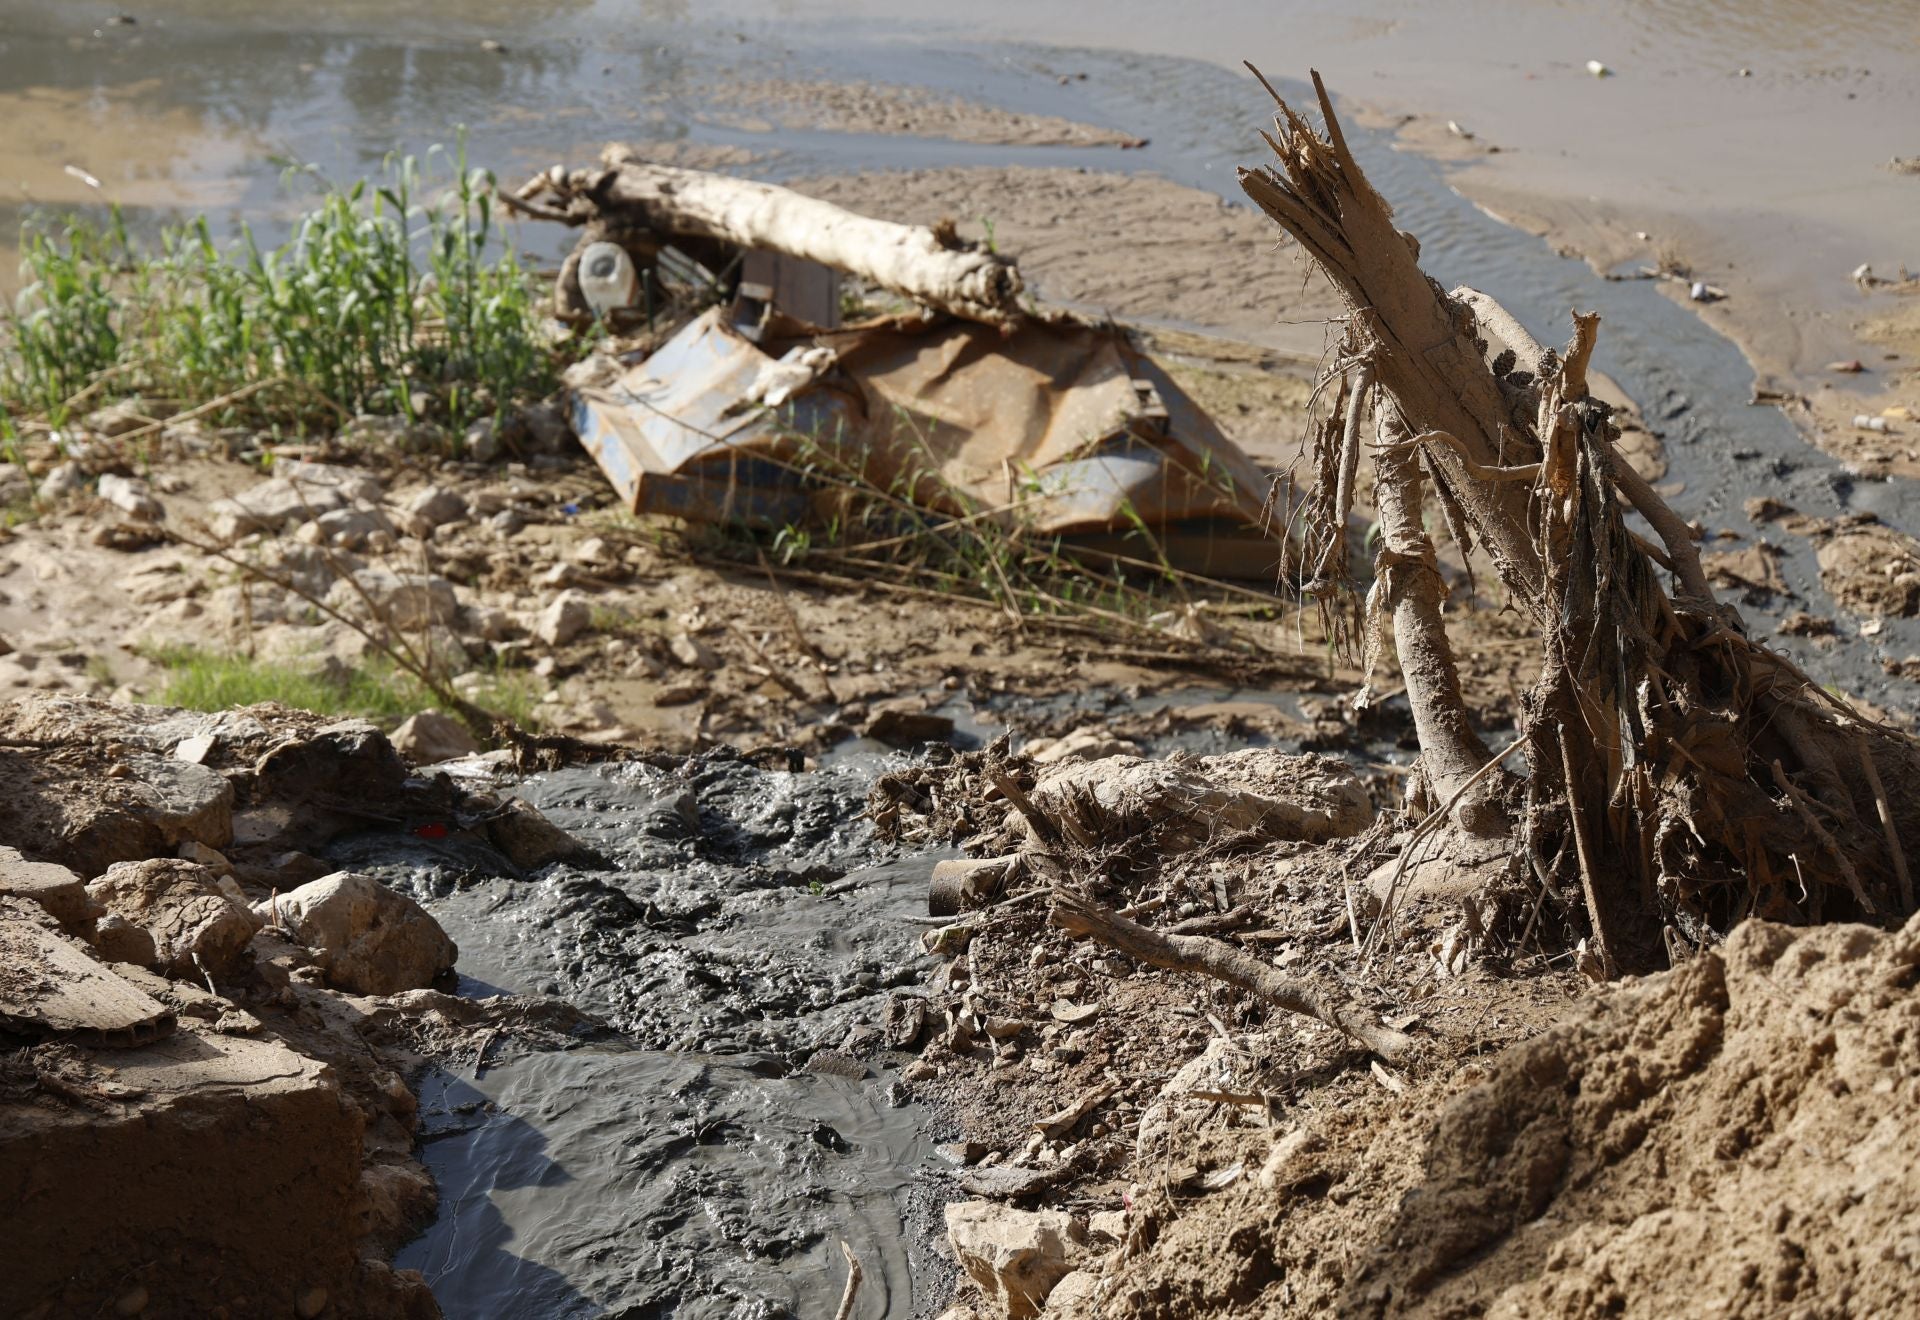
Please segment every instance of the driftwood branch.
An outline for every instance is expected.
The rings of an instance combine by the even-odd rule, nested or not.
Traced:
[[[848,1266],[848,1275],[842,1296],[833,1320],[850,1320],[863,1278],[863,1271],[855,1252],[843,1238],[839,1245]]]
[[[904,225],[870,218],[775,185],[706,172],[646,163],[624,147],[609,147],[600,169],[546,172],[513,195],[513,204],[588,227],[584,241],[628,233],[716,241],[736,248],[776,252],[833,267],[937,311],[1007,327],[1021,319],[1022,280],[1010,258],[955,238],[949,229]],[[539,193],[551,194],[553,201],[536,200]]]
[[[1285,1011],[1305,1016],[1337,1029],[1385,1059],[1402,1057],[1413,1047],[1412,1038],[1382,1025],[1374,1015],[1350,1001],[1334,1001],[1313,987],[1285,977],[1259,959],[1223,941],[1203,936],[1166,934],[1135,923],[1065,888],[1054,890],[1050,923],[1073,936],[1093,939],[1140,962],[1168,969],[1197,972],[1226,982]]]

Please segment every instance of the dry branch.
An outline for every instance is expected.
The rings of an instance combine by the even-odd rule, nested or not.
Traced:
[[[1487,786],[1511,808],[1513,872],[1539,876],[1545,892],[1582,894],[1587,924],[1610,973],[1657,967],[1674,945],[1707,944],[1748,914],[1789,922],[1841,918],[1898,921],[1915,908],[1901,835],[1920,826],[1920,743],[1867,721],[1746,633],[1738,614],[1714,600],[1690,528],[1619,455],[1609,406],[1590,397],[1586,383],[1599,317],[1575,314],[1573,341],[1559,354],[1542,347],[1494,300],[1469,288],[1448,294],[1418,268],[1418,243],[1399,230],[1347,147],[1323,84],[1314,77],[1326,135],[1280,101],[1274,166],[1240,172],[1244,190],[1318,261],[1351,308],[1337,370],[1371,378],[1390,440],[1372,451],[1383,536],[1375,593],[1392,606],[1396,643],[1418,729],[1425,786],[1445,790],[1486,759],[1461,705],[1424,518],[1422,465],[1452,527],[1463,521],[1487,552],[1511,602],[1539,628],[1541,675],[1519,713],[1530,764],[1527,778]],[[1319,430],[1320,472],[1345,486],[1346,441],[1368,400],[1342,392],[1347,424]],[[1626,524],[1630,507],[1665,545],[1663,555]],[[1487,820],[1447,821],[1461,838]]]
[[[1350,1001],[1334,1001],[1309,985],[1284,977],[1257,958],[1221,940],[1202,936],[1164,934],[1129,920],[1072,891],[1056,887],[1050,912],[1050,923],[1073,936],[1091,938],[1141,962],[1166,969],[1197,972],[1224,981],[1283,1010],[1311,1018],[1339,1030],[1382,1057],[1392,1059],[1405,1055],[1413,1046],[1412,1038],[1382,1025],[1374,1015]]]

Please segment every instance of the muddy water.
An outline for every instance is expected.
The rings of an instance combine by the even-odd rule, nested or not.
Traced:
[[[938,1299],[938,1265],[921,1254],[928,1221],[925,1116],[893,1104],[889,1081],[807,1072],[807,1061],[914,984],[927,859],[889,856],[857,819],[876,759],[855,749],[818,774],[798,777],[715,758],[680,777],[638,767],[570,772],[525,785],[525,793],[616,862],[613,870],[510,879],[394,839],[365,838],[336,860],[381,872],[425,898],[460,943],[469,987],[561,994],[616,1024],[624,1044],[443,1073],[425,1096],[426,1153],[442,1186],[442,1218],[402,1259],[428,1273],[450,1316],[829,1314],[840,1290],[836,1238],[851,1240],[869,1269],[861,1315],[902,1315]],[[308,159],[336,178],[368,172],[389,149],[422,151],[468,125],[471,156],[510,176],[624,137],[745,149],[774,177],[893,166],[1036,163],[1151,170],[1234,198],[1233,167],[1256,158],[1261,97],[1182,35],[1163,48],[1193,56],[993,44],[895,18],[850,25],[795,3],[731,11],[607,0],[281,6],[181,0],[136,10],[134,26],[107,26],[108,7],[14,0],[0,24],[0,110],[12,128],[0,151],[0,233],[30,204],[125,203],[148,226],[189,208],[271,227],[290,210],[270,154]],[[1548,342],[1561,339],[1568,306],[1602,311],[1600,365],[1638,399],[1668,446],[1677,503],[1688,515],[1750,535],[1740,505],[1751,494],[1773,494],[1814,515],[1861,507],[1913,526],[1910,487],[1859,483],[1804,444],[1776,412],[1746,406],[1751,374],[1737,350],[1645,284],[1607,283],[1470,206],[1439,167],[1357,132],[1355,145],[1441,280],[1485,287]],[[995,147],[874,135],[771,130],[710,113],[725,79],[826,76],[911,84],[1150,137],[1145,150]],[[1920,650],[1914,626],[1893,623],[1879,636],[1809,660],[1816,674],[1892,704],[1876,658]],[[1320,31],[1344,51],[1374,49],[1363,21],[1327,6],[1293,6],[1290,49]],[[1794,604],[1831,614],[1805,550],[1791,545],[1785,573],[1798,598],[1749,608],[1757,629]],[[998,6],[1037,37],[1086,42],[1054,16]],[[1200,5],[1192,32],[1244,20],[1252,6]],[[551,249],[561,236],[532,229],[524,244]],[[1437,10],[1507,11],[1491,0]]]
[[[399,1260],[426,1273],[450,1317],[648,1315],[767,1317],[831,1313],[844,1278],[837,1241],[850,1242],[868,1274],[859,1315],[907,1314],[915,1281],[941,1277],[921,1251],[932,1201],[927,1124],[886,1074],[815,1057],[844,1043],[855,1024],[882,1022],[889,997],[911,992],[927,962],[919,944],[930,857],[897,857],[873,839],[858,813],[880,758],[857,759],[811,775],[762,770],[722,755],[671,773],[636,765],[565,771],[520,785],[517,791],[613,862],[609,871],[557,867],[533,880],[475,873],[475,858],[377,834],[343,844],[334,860],[372,870],[421,897],[459,943],[466,990],[559,994],[618,1027],[622,1043],[515,1059],[483,1071],[452,1066],[431,1079],[422,1097],[424,1155],[442,1190],[440,1219]]]

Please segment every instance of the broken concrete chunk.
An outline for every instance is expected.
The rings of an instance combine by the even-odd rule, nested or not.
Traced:
[[[395,749],[406,760],[415,765],[431,765],[469,755],[480,750],[477,742],[462,723],[438,709],[418,712],[403,722],[390,737]]]
[[[261,923],[275,921],[315,954],[329,984],[354,993],[384,995],[425,987],[455,964],[457,948],[435,919],[413,900],[364,875],[340,871],[255,905],[251,915]]]
[[[145,861],[117,863],[87,887],[90,897],[109,913],[146,932],[153,942],[153,967],[173,977],[224,977],[235,970],[258,925],[248,908],[224,891],[219,881],[203,867],[181,859],[159,858]]]
[[[16,1036],[72,1035],[80,1039],[115,1040],[124,1043],[156,1038],[172,1030],[175,1022],[172,1010],[116,975],[89,954],[78,942],[54,929],[52,920],[38,906],[16,898],[0,898],[0,1001],[0,1030]]]
[[[91,901],[81,878],[65,867],[50,863],[28,861],[15,848],[0,846],[0,898],[12,897],[31,901],[53,918],[66,932],[85,939],[92,933],[94,923]]]
[[[1026,1211],[984,1200],[950,1203],[945,1210],[948,1238],[956,1260],[1008,1320],[1027,1320],[1039,1314],[1053,1288],[1071,1272],[1084,1244],[1084,1234],[1072,1217],[1060,1211]]]
[[[534,629],[535,638],[549,647],[564,646],[586,631],[591,622],[592,614],[590,599],[578,591],[568,590],[556,597],[540,615]]]

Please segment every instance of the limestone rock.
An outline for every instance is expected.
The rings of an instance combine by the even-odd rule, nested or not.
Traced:
[[[328,593],[328,605],[348,615],[368,616],[386,627],[404,632],[416,632],[434,624],[448,625],[457,617],[459,606],[453,583],[437,575],[396,571],[372,566],[354,573],[351,580],[339,580]]]
[[[469,517],[469,507],[466,499],[453,490],[439,486],[431,486],[420,491],[407,500],[403,507],[407,512],[424,520],[429,526],[434,528]]]
[[[117,863],[88,887],[89,896],[109,913],[146,932],[153,940],[155,968],[170,975],[199,978],[205,976],[222,977],[234,971],[258,926],[249,909],[229,894],[206,868],[180,859],[158,858],[145,861]]]
[[[1102,1276],[1092,1271],[1075,1270],[1063,1277],[1054,1287],[1048,1298],[1046,1309],[1048,1315],[1066,1315],[1084,1313],[1084,1309],[1098,1294]]]
[[[1090,726],[1077,729],[1059,738],[1036,738],[1025,746],[1024,752],[1036,765],[1047,765],[1075,761],[1096,761],[1119,756],[1138,756],[1142,750],[1137,744]]]
[[[1056,1285],[1072,1271],[1084,1241],[1084,1234],[1072,1217],[1061,1211],[1025,1211],[991,1201],[975,1200],[948,1204],[945,1213],[949,1242],[956,1260],[1009,1320],[1028,1320],[1038,1314]]]
[[[550,647],[564,646],[585,631],[591,623],[591,606],[589,598],[579,591],[567,590],[556,597],[540,615],[534,630],[535,639]]]
[[[683,632],[675,635],[669,643],[669,649],[675,660],[684,667],[711,671],[719,669],[723,663],[715,651],[704,642],[688,633]]]
[[[315,954],[329,984],[355,993],[384,995],[425,986],[454,965],[458,949],[433,917],[411,899],[364,875],[340,871],[255,905],[252,913],[262,923],[275,920]]]
[[[531,872],[560,861],[585,866],[602,866],[604,861],[597,852],[577,840],[549,820],[532,804],[520,799],[512,799],[487,824],[488,839],[514,866]]]
[[[94,922],[91,901],[81,878],[63,865],[26,860],[16,848],[0,846],[0,898],[13,897],[31,901],[56,920],[65,931],[84,938],[92,932]]]
[[[59,502],[85,489],[87,479],[85,470],[77,463],[69,461],[58,464],[51,468],[43,479],[37,491],[38,498],[49,503]]]
[[[1123,837],[1151,830],[1161,847],[1190,847],[1235,834],[1319,843],[1356,834],[1373,820],[1369,794],[1351,767],[1331,756],[1292,755],[1268,748],[1255,748],[1204,758],[1177,756],[1160,761],[1126,756],[1061,765],[1042,776],[1030,797],[1049,819],[1069,821],[1093,838]]]
[[[394,524],[379,510],[367,507],[349,507],[332,510],[299,528],[300,539],[315,544],[353,551],[391,545],[399,533]]]
[[[159,521],[165,518],[165,509],[144,480],[109,473],[101,476],[98,485],[98,493],[102,500],[134,518],[145,521]]]
[[[477,752],[480,748],[465,726],[442,711],[430,710],[417,713],[403,722],[390,737],[394,747],[401,756],[414,765],[429,765],[451,760]]]

